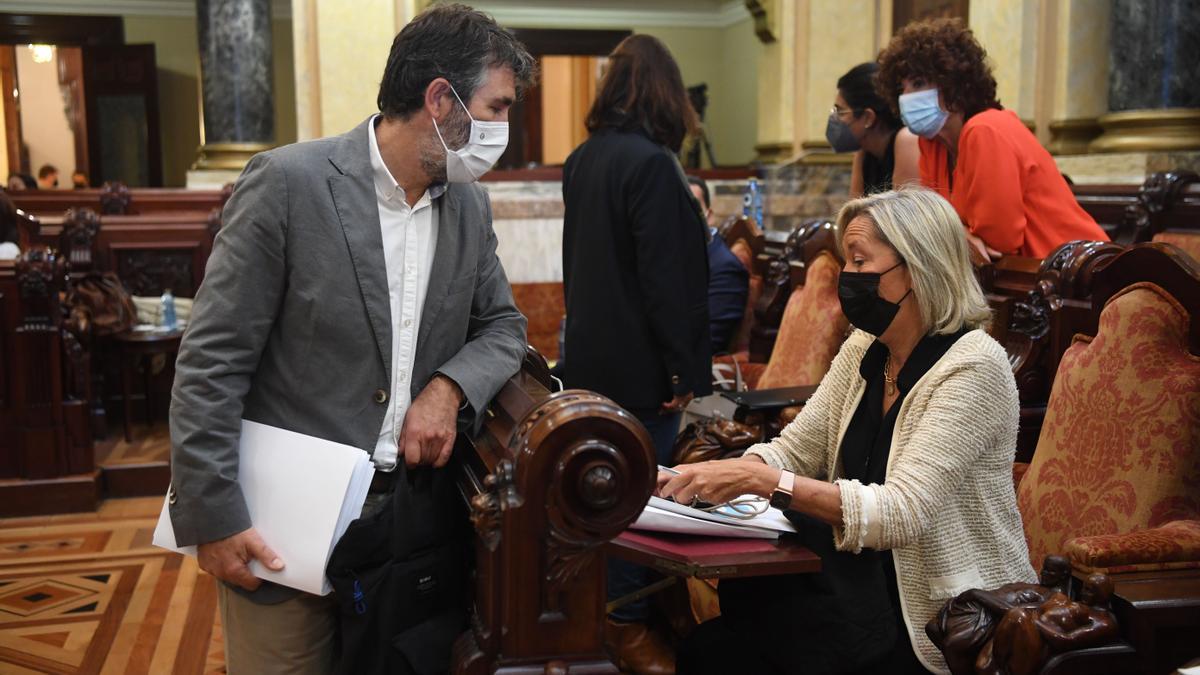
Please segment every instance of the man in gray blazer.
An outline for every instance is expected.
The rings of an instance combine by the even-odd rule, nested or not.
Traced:
[[[247,568],[252,558],[275,570],[285,565],[254,530],[238,481],[238,443],[242,418],[358,447],[371,454],[380,476],[393,476],[397,464],[443,466],[449,458],[457,429],[471,425],[506,379],[518,370],[525,348],[525,319],[515,308],[510,286],[497,256],[489,202],[482,188],[472,184],[504,151],[509,106],[534,77],[534,62],[522,45],[487,16],[458,4],[429,9],[403,29],[392,45],[379,95],[380,113],[342,136],[291,145],[257,155],[250,161],[230,198],[178,358],[171,410],[172,482],[168,503],[178,544],[199,546],[199,566],[221,580],[219,596],[230,673],[327,672],[331,669],[336,618],[334,601],[259,581]],[[391,491],[386,478],[372,489]]]

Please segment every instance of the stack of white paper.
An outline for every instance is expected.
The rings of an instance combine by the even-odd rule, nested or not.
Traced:
[[[314,594],[325,595],[332,589],[324,573],[332,550],[351,522],[360,515],[374,472],[369,456],[361,449],[254,422],[243,420],[240,444],[238,481],[244,496],[252,523],[265,542],[285,563],[284,570],[272,571],[256,561],[250,564],[251,572],[257,577]],[[189,555],[196,555],[196,546],[178,547],[165,500],[153,538],[154,545]]]
[[[649,502],[639,517],[630,527],[636,529],[688,534],[726,537],[775,539],[782,533],[796,531],[791,522],[777,509],[769,506],[765,512],[748,519],[722,515],[720,510],[713,512],[704,511],[651,495]],[[754,495],[746,495],[747,500]]]

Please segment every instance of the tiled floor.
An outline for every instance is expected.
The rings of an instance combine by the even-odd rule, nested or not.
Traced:
[[[0,673],[104,673],[121,674],[162,673],[201,674],[224,672],[221,633],[216,617],[215,580],[198,569],[194,560],[151,547],[151,535],[162,501],[160,497],[105,501],[98,513],[0,520]]]

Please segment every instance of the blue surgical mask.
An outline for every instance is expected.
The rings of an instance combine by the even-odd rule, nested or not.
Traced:
[[[899,99],[899,105],[902,121],[911,132],[926,139],[932,139],[940,132],[950,114],[939,106],[938,88],[932,88],[924,90],[901,95]]]

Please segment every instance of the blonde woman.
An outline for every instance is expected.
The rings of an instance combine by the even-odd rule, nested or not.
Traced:
[[[820,574],[738,580],[721,584],[722,616],[701,626],[680,650],[677,672],[903,672],[946,671],[945,663],[922,629],[944,601],[969,588],[1034,580],[1011,479],[1019,411],[1016,387],[1005,352],[984,330],[991,314],[970,265],[964,228],[952,205],[932,191],[917,188],[888,192],[848,202],[837,216],[846,265],[839,278],[839,296],[846,316],[855,327],[807,406],[775,441],[751,447],[741,459],[680,466],[678,475],[659,475],[659,493],[679,501],[722,502],[752,492],[787,510],[805,543],[823,558]]]

